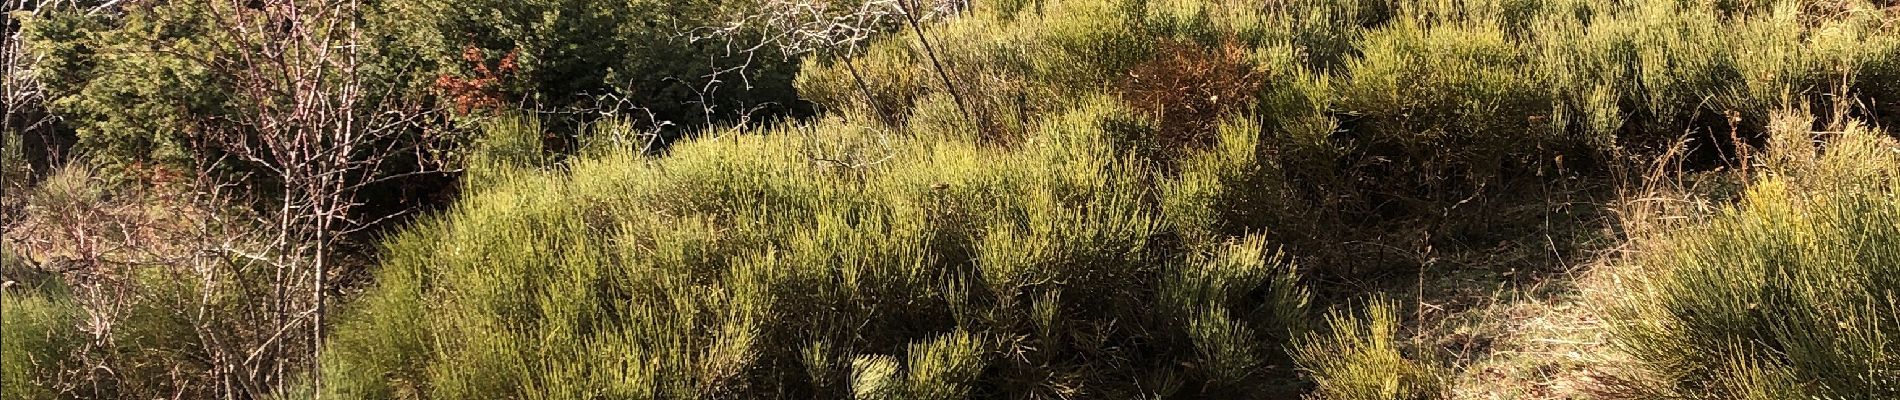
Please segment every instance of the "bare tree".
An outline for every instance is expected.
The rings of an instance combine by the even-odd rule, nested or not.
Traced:
[[[786,58],[814,54],[836,54],[875,114],[887,124],[893,123],[894,115],[877,102],[854,59],[862,50],[866,42],[883,34],[908,26],[917,34],[939,77],[967,119],[968,110],[921,26],[922,22],[955,14],[968,6],[963,0],[931,0],[924,2],[913,0],[762,0],[750,12],[736,13],[737,18],[722,26],[702,29],[702,35],[726,37],[737,43],[750,43],[742,51],[748,53],[767,47],[776,47]]]
[[[277,329],[247,360],[250,376],[263,377],[264,388],[280,384],[291,368],[295,330],[306,332],[307,360],[315,394],[323,393],[319,348],[323,342],[330,280],[335,276],[337,243],[346,236],[369,228],[398,215],[359,216],[359,194],[366,186],[410,176],[445,172],[426,150],[430,139],[416,136],[433,111],[394,93],[394,84],[380,92],[364,81],[362,7],[358,0],[204,0],[222,29],[212,31],[223,56],[205,61],[230,81],[240,110],[203,121],[205,143],[253,167],[272,188],[278,194],[277,209],[266,216],[272,228],[266,254],[244,254],[272,268],[273,325]],[[393,166],[395,159],[414,164]]]

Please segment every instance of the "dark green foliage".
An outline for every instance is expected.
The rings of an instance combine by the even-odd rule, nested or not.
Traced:
[[[765,32],[741,31],[728,36],[700,37],[726,25],[732,13],[745,12],[751,1],[593,0],[425,0],[380,2],[367,19],[375,41],[389,52],[381,61],[396,83],[417,91],[440,90],[446,82],[486,78],[477,68],[488,68],[499,80],[493,84],[505,106],[525,105],[543,109],[646,107],[660,120],[690,127],[729,121],[745,113],[759,112],[761,117],[804,110],[789,84],[797,67],[769,46],[748,53]],[[616,99],[627,99],[631,104],[616,104]]]
[[[144,7],[119,17],[60,9],[40,10],[26,26],[28,48],[40,59],[32,69],[48,94],[48,108],[77,132],[77,148],[111,164],[124,164],[157,162],[183,164],[193,157],[194,118],[227,113],[231,89],[221,81],[214,66],[205,62],[221,44],[212,42],[205,30],[216,26],[206,15],[208,8],[190,1],[162,6]]]
[[[744,31],[709,37],[731,14],[747,10],[747,2],[550,0],[546,1],[433,1],[370,1],[362,15],[346,16],[363,28],[365,106],[403,108],[430,102],[461,115],[525,108],[565,115],[589,115],[594,112],[636,112],[649,127],[670,122],[670,136],[684,128],[807,113],[790,85],[797,65],[766,46],[751,52],[762,32]],[[220,153],[202,142],[208,133],[246,119],[232,113],[252,111],[233,87],[240,45],[219,30],[228,2],[162,1],[98,12],[59,7],[36,11],[26,23],[27,47],[38,60],[31,68],[48,95],[47,107],[78,134],[77,148],[109,166],[150,163],[188,165],[196,158],[216,158]],[[566,152],[578,138],[565,136],[550,152]],[[452,121],[437,118],[427,129],[454,129]],[[571,127],[574,119],[554,120]]]

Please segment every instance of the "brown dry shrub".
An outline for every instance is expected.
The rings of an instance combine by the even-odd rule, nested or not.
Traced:
[[[35,378],[54,390],[70,390],[80,398],[246,398],[272,389],[282,378],[259,376],[274,365],[296,366],[307,362],[308,340],[281,335],[276,327],[293,325],[274,318],[293,318],[260,299],[271,290],[264,286],[276,271],[258,261],[267,255],[265,222],[240,203],[221,195],[231,186],[212,183],[205,175],[182,172],[165,164],[134,163],[108,173],[81,159],[55,170],[33,188],[6,194],[24,203],[17,219],[8,220],[0,244],[10,255],[6,280],[56,282],[75,309],[72,317],[48,322],[83,341],[47,351],[71,355],[76,362],[93,368],[57,371]],[[309,297],[307,292],[288,292],[287,296]]]
[[[472,45],[467,45],[463,52],[463,61],[468,62],[470,72],[463,76],[448,74],[439,75],[434,83],[434,88],[452,101],[458,114],[466,114],[480,110],[498,110],[503,106],[506,97],[501,90],[504,80],[510,78],[518,72],[517,58],[518,50],[512,50],[504,55],[491,68],[485,51]]]
[[[1224,40],[1217,46],[1212,47],[1186,41],[1167,39],[1158,45],[1157,57],[1137,65],[1120,81],[1118,94],[1131,108],[1156,118],[1160,125],[1155,144],[1168,152],[1209,145],[1218,137],[1217,130],[1223,116],[1243,110],[1253,103],[1255,95],[1264,83],[1265,71],[1250,60],[1247,48],[1232,39]]]

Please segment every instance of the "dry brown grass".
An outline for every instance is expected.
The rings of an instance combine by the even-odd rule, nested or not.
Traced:
[[[224,217],[204,206],[201,194],[194,194],[178,174],[157,168],[147,169],[135,167],[126,175],[134,177],[117,183],[90,167],[73,165],[57,171],[38,187],[23,193],[9,193],[23,204],[20,217],[9,226],[4,238],[9,248],[32,262],[64,272],[106,276],[112,275],[112,266],[136,266],[162,264],[180,257],[192,257],[205,238],[202,234],[207,223]]]
[[[1633,398],[1624,389],[1644,379],[1632,358],[1616,349],[1610,341],[1612,322],[1605,307],[1623,294],[1618,283],[1633,267],[1622,261],[1634,251],[1631,240],[1695,222],[1715,211],[1741,182],[1738,169],[1697,172],[1684,170],[1680,151],[1666,154],[1656,162],[1628,167],[1605,189],[1549,195],[1549,201],[1590,210],[1545,223],[1545,228],[1490,246],[1443,251],[1433,256],[1418,283],[1415,314],[1410,317],[1415,345],[1437,350],[1452,372],[1447,398],[1538,400]]]
[[[1431,329],[1446,347],[1464,351],[1457,355],[1457,370],[1450,396],[1454,399],[1599,399],[1599,377],[1623,359],[1608,347],[1606,325],[1592,299],[1604,294],[1595,289],[1602,263],[1592,263],[1529,288],[1504,290],[1488,306],[1477,308],[1450,320],[1447,325]]]
[[[50,321],[84,342],[48,351],[70,353],[92,368],[62,372],[48,384],[91,393],[88,398],[154,398],[159,393],[187,398],[215,398],[225,365],[233,365],[262,350],[275,334],[265,323],[272,315],[251,303],[261,269],[249,265],[265,255],[260,244],[269,238],[245,209],[218,197],[227,186],[207,185],[164,170],[133,167],[113,175],[82,164],[68,164],[31,189],[6,193],[23,204],[18,220],[10,221],[3,238],[6,249],[30,264],[9,269],[7,279],[58,279],[62,294],[77,306],[78,320]]]
[[[1456,374],[1450,396],[1454,399],[1514,399],[1539,400],[1643,398],[1628,390],[1648,380],[1631,356],[1617,349],[1609,340],[1614,322],[1606,308],[1624,295],[1622,282],[1639,267],[1623,261],[1637,251],[1634,240],[1698,222],[1715,212],[1743,182],[1740,169],[1694,172],[1683,169],[1682,151],[1669,151],[1654,162],[1626,171],[1613,198],[1598,205],[1604,214],[1601,245],[1551,273],[1527,278],[1528,282],[1499,287],[1483,304],[1421,324],[1420,337],[1437,338],[1436,346],[1453,353]],[[1679,141],[1673,148],[1683,150],[1687,145]]]

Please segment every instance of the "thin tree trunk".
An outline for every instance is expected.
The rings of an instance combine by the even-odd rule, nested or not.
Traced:
[[[295,271],[288,271],[285,263],[278,263],[274,266],[276,271],[273,283],[275,294],[272,300],[275,311],[274,329],[284,329],[293,321],[289,318],[290,308],[290,299],[289,286],[291,282],[290,275]],[[281,252],[289,252],[292,238],[289,234],[294,224],[292,218],[292,206],[287,199],[281,206],[279,219],[280,225],[275,248]],[[281,376],[284,372],[283,357],[285,353],[283,340],[272,340],[271,349],[264,362],[271,363],[268,367],[272,376]],[[268,388],[270,377],[253,377],[249,378],[254,382],[259,382]],[[294,265],[294,259],[288,263]],[[286,190],[291,189],[286,185]]]
[[[894,127],[896,126],[895,116],[885,111],[869,88],[855,64],[852,57],[848,56],[843,58],[844,63],[848,72],[853,76],[854,83],[864,96],[867,103],[871,106],[872,110],[887,126]]]
[[[321,350],[324,338],[325,304],[325,281],[326,265],[328,261],[330,248],[327,233],[320,233],[317,238],[316,255],[314,263],[314,294],[315,312],[313,316],[312,330],[311,361],[311,373],[313,388],[313,398],[321,399],[323,387],[323,372],[321,366]]]
[[[926,54],[932,63],[936,72],[957,105],[962,116],[974,126],[978,124],[972,117],[961,95],[950,78],[944,65],[939,59],[925,32],[921,28],[919,18],[916,14],[916,4],[902,0],[898,0],[905,18],[917,36]]]

